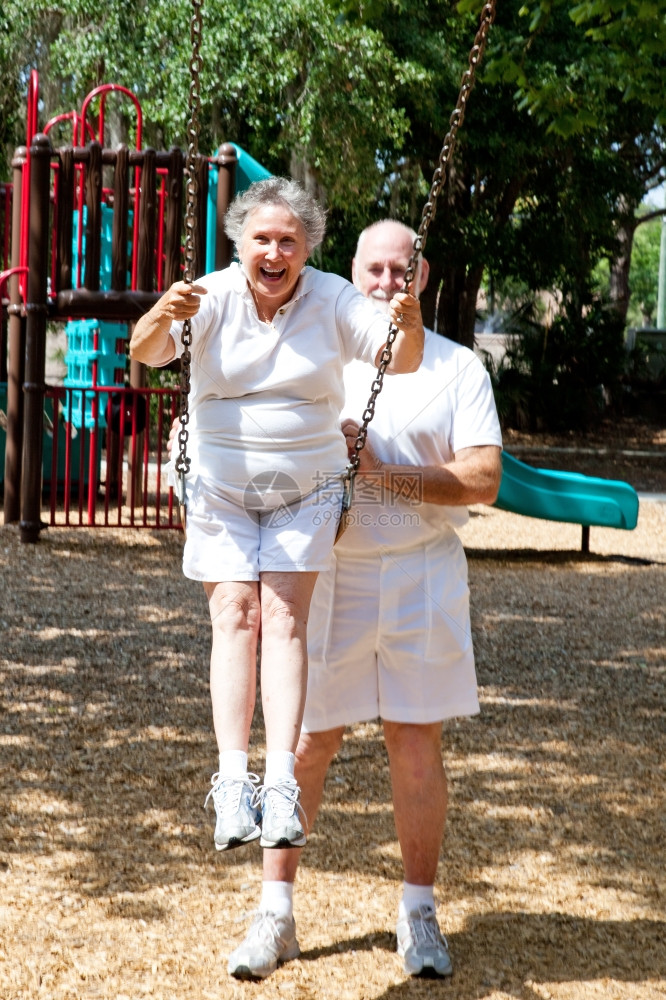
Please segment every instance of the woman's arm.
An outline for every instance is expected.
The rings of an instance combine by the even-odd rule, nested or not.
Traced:
[[[388,373],[408,373],[417,371],[423,359],[424,341],[425,336],[419,301],[412,294],[400,292],[394,296],[389,305],[389,316],[392,322],[399,330],[392,348],[392,359],[387,369]],[[376,355],[375,364],[380,365],[384,347]]]
[[[175,356],[175,343],[170,331],[172,323],[194,317],[200,308],[200,296],[208,291],[202,286],[179,281],[173,284],[155,304],[135,325],[130,342],[130,357],[145,364],[158,367],[168,364]]]

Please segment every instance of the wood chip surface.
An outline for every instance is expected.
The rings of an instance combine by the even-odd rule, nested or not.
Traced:
[[[635,532],[591,529],[591,554],[580,553],[580,527],[533,520],[478,506],[461,534],[468,552],[481,715],[445,725],[441,746],[450,782],[449,816],[436,887],[441,926],[449,939],[455,969],[452,981],[414,980],[405,975],[395,951],[395,922],[402,876],[381,727],[375,722],[353,727],[331,769],[318,825],[305,850],[297,884],[295,912],[302,954],[263,983],[237,983],[226,975],[227,955],[243,936],[260,892],[260,848],[217,854],[212,845],[213,816],[202,808],[216,760],[208,688],[209,624],[202,589],[180,574],[181,537],[176,532],[48,529],[37,545],[21,545],[15,526],[0,527],[0,797],[0,997],[4,1000],[176,1000],[421,1000],[662,1000],[666,994],[665,835],[666,503],[643,502]],[[250,766],[263,774],[263,727],[256,709]]]

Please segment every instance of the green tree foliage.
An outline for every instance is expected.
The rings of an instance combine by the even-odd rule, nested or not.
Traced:
[[[8,147],[15,134],[19,103],[18,82],[11,73],[9,68],[11,59],[10,24],[4,9],[0,13],[0,79],[6,80],[8,84],[0,89],[0,150]],[[8,175],[8,164],[0,161],[0,180],[6,179]]]
[[[604,0],[572,4],[562,0],[527,1],[519,10],[513,31],[486,64],[487,79],[513,82],[518,107],[540,122],[548,135],[556,135],[574,155],[586,148],[585,196],[576,206],[568,202],[578,225],[587,223],[586,199],[597,200],[600,186],[607,203],[606,221],[601,230],[596,224],[603,220],[595,213],[592,251],[584,280],[595,267],[595,258],[604,257],[610,264],[610,301],[622,322],[629,306],[629,271],[634,233],[639,219],[639,209],[647,193],[662,182],[666,173],[666,115],[663,98],[663,82],[666,72],[666,0],[644,3]],[[613,238],[610,243],[605,235],[610,227]]]
[[[599,420],[610,403],[621,406],[621,388],[625,357],[620,324],[616,315],[603,307],[601,302],[590,297],[584,310],[576,312],[565,308],[550,325],[536,322],[526,314],[520,317],[521,324],[506,356],[498,366],[491,366],[491,374],[499,413],[505,425],[536,431],[542,430],[561,431],[569,429],[585,430]]]
[[[25,70],[29,63],[34,46],[31,27],[31,18],[23,5],[17,4],[12,0],[7,0],[0,8],[0,179],[9,180],[11,168],[10,164],[14,147],[25,140],[25,94],[27,87],[27,77]]]
[[[636,101],[652,108],[658,125],[666,126],[666,108],[664,100],[663,72],[666,67],[666,0],[584,0],[574,4],[571,10],[571,17],[575,24],[585,30],[587,38],[595,44],[597,53],[612,54],[610,60],[615,76],[605,82],[621,90],[624,101]]]
[[[381,180],[383,159],[394,156],[409,127],[404,109],[396,106],[396,82],[412,79],[410,66],[385,50],[381,33],[336,17],[335,5],[319,0],[293,0],[278,7],[252,0],[228,0],[203,4],[202,71],[203,116],[201,144],[212,152],[220,142],[233,137],[270,168],[288,170],[294,160],[307,163],[330,204],[368,203]],[[51,112],[80,108],[83,95],[104,81],[114,81],[132,90],[141,102],[146,122],[146,141],[158,145],[185,144],[189,79],[191,5],[185,0],[111,0],[103,5],[86,0],[71,0],[62,6],[57,35],[50,45],[50,71],[60,82],[60,93],[51,97]],[[48,6],[40,0],[32,6],[35,17]]]
[[[484,282],[558,291],[572,329],[587,337],[592,274],[600,258],[612,261],[610,294],[621,325],[628,303],[628,269],[638,208],[646,192],[664,177],[664,0],[526,0],[522,6],[499,0],[496,18],[426,248],[433,272],[424,307],[427,319],[452,338],[472,343],[478,292]],[[201,148],[213,152],[222,140],[234,139],[273,172],[297,175],[325,200],[329,211],[329,237],[324,249],[324,264],[346,275],[359,226],[389,213],[417,227],[478,22],[481,0],[421,0],[287,0],[278,7],[253,0],[204,0]],[[5,0],[0,21],[0,55],[8,72],[0,88],[13,113],[5,132],[17,124],[16,94],[24,90],[32,66],[40,70],[43,121],[55,113],[80,108],[84,95],[101,82],[119,82],[137,94],[145,115],[144,146],[185,145],[190,47],[189,0],[65,0],[55,8],[45,0]],[[134,116],[128,104],[110,102],[116,118],[131,141]]]
[[[631,307],[628,318],[631,325],[655,325],[656,321],[660,248],[662,224],[661,220],[654,219],[637,228],[634,241],[631,263],[630,282],[632,293]]]
[[[633,240],[629,278],[631,297],[627,317],[627,324],[633,327],[654,326],[656,321],[658,282],[662,220],[650,212],[640,215]],[[597,274],[598,285],[602,294],[609,294],[609,277],[607,261],[600,264]]]
[[[492,60],[488,78],[513,82],[520,107],[526,108],[550,130],[562,136],[581,135],[599,126],[618,103],[618,94],[623,102],[650,106],[656,123],[666,125],[663,74],[666,67],[666,0],[545,0],[527,0],[519,7],[512,31]],[[474,0],[463,0],[463,8],[475,6]],[[544,41],[549,49],[548,58],[543,58]]]

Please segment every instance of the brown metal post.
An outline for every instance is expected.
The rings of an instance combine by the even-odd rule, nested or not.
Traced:
[[[85,230],[86,236],[85,269],[84,286],[91,291],[98,291],[100,287],[101,241],[101,226],[102,222],[101,211],[102,179],[102,146],[97,142],[91,142],[88,147],[89,153],[85,195],[87,214]]]
[[[18,277],[14,276],[9,280],[8,361],[7,405],[7,426],[4,479],[4,524],[18,522],[20,515],[20,493],[24,402],[22,389],[25,369],[25,356],[26,320],[22,310]],[[13,177],[12,234],[11,267],[20,266],[21,224],[21,214],[23,179],[23,169],[28,152],[25,147],[18,147],[12,161]]]
[[[129,148],[122,143],[116,150],[114,176],[112,250],[112,267],[111,286],[114,291],[124,292],[130,283],[128,270],[129,264],[128,242],[129,230]],[[121,440],[118,430],[108,420],[106,432],[106,503],[119,497],[122,504],[122,463],[120,459]],[[113,397],[109,394],[105,398],[107,407]]]
[[[145,434],[149,434],[149,420],[144,430],[140,430],[136,435],[130,435],[130,441],[128,455],[128,468],[127,505],[131,507],[138,507],[143,503],[142,487],[144,468],[143,457]],[[145,388],[147,383],[147,373],[146,366],[140,362],[131,359],[130,366],[130,388]],[[137,394],[136,406],[141,406],[146,398],[141,394]],[[126,426],[126,432],[131,431],[131,420]]]
[[[47,286],[49,251],[50,161],[53,150],[48,136],[40,133],[34,137],[30,150],[31,164],[28,275],[27,293],[26,362],[24,389],[25,395],[23,456],[23,472],[21,484],[21,506],[20,541],[26,543],[37,543],[41,528],[41,508],[44,398],[47,309]]]
[[[208,200],[209,170],[208,158],[199,154],[196,159],[195,170],[197,181],[197,202],[196,206],[197,220],[197,225],[195,234],[194,273],[197,277],[206,273],[206,243]]]
[[[228,208],[235,195],[237,156],[234,146],[228,142],[219,147],[216,160],[218,168],[216,238],[215,266],[218,270],[229,266],[232,259],[233,245],[224,231],[224,218]]]
[[[149,147],[144,152],[143,166],[141,174],[141,189],[139,233],[138,289],[151,291],[154,287],[157,207],[156,158],[155,150]],[[139,506],[142,501],[143,459],[144,434],[149,433],[148,426],[145,431],[139,432],[133,441],[128,456],[128,475],[127,502],[129,506]],[[141,362],[130,361],[130,386],[140,388],[146,385],[146,368]]]
[[[156,163],[155,150],[149,147],[144,150],[141,177],[141,193],[138,225],[139,229],[138,273],[137,283],[139,289],[152,291],[154,287],[157,206]]]
[[[167,289],[177,280],[181,279],[181,239],[182,229],[183,179],[183,155],[180,149],[173,147],[169,152],[169,159],[167,189],[165,249],[165,277],[164,285]]]
[[[129,151],[126,145],[121,145],[117,148],[114,175],[114,207],[112,242],[112,273],[111,288],[117,291],[124,291],[128,286],[128,232],[129,210]]]
[[[56,291],[72,288],[74,200],[76,175],[74,159],[74,151],[72,147],[63,147],[58,151],[59,159],[58,195],[56,209],[58,214],[54,220],[57,230],[56,250],[57,254],[56,283]]]

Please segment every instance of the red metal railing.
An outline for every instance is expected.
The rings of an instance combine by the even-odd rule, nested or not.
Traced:
[[[162,529],[180,529],[178,506],[173,490],[168,484],[166,444],[170,427],[179,410],[178,388],[128,388],[121,385],[92,388],[47,387],[45,399],[44,486],[43,502],[48,511],[48,524],[54,527],[120,527]]]
[[[85,142],[84,123],[87,123],[87,116],[90,104],[95,98],[100,97],[98,121],[98,142],[104,147],[105,117],[104,119],[106,97],[111,93],[116,92],[128,97],[134,106],[137,120],[136,127],[136,150],[142,149],[142,132],[143,116],[141,106],[135,94],[124,86],[112,83],[99,86],[90,92],[84,100],[81,111],[79,143],[82,147]],[[134,171],[134,213],[135,223],[132,230],[131,289],[137,290],[139,244],[138,237],[138,230],[141,190],[141,167],[137,165]],[[80,177],[78,210],[79,214],[79,263],[82,259],[82,248],[81,248],[85,169],[82,168]],[[80,269],[77,280],[80,286]]]

